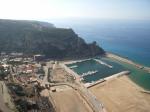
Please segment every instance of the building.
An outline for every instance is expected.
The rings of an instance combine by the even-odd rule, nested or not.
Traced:
[[[43,55],[37,54],[39,55],[34,55],[34,61],[43,61],[45,59],[45,55]]]

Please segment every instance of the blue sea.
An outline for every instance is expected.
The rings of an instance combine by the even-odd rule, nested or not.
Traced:
[[[105,50],[109,52],[112,52],[128,58],[136,62],[150,67],[150,21],[146,21],[138,20],[135,21],[131,20],[98,20],[74,19],[70,19],[68,20],[50,21],[53,23],[58,27],[72,28],[80,37],[84,38],[86,42],[98,41],[96,42]]]
[[[60,20],[50,21],[53,23],[58,27],[67,28],[71,28],[81,37],[87,42],[97,41],[97,44],[101,46],[104,50],[110,52],[115,53],[124,57],[127,57],[132,60],[143,65],[148,66],[150,67],[150,21],[146,21],[138,20],[135,21],[131,20],[97,20],[77,19],[70,19],[66,20]],[[131,71],[131,75],[129,75],[129,78],[137,84],[147,90],[150,90],[150,74],[129,64],[125,63],[120,63],[119,61],[113,60],[107,59],[109,60],[102,60],[113,65],[115,67],[111,70],[106,69],[106,67],[100,65],[93,62],[94,61],[89,61],[82,63],[76,63],[79,67],[73,70],[79,74],[80,74],[89,70],[95,70],[95,69],[99,71],[98,73],[92,76],[88,76],[84,77],[85,81],[89,82],[98,80],[114,74],[125,69]]]

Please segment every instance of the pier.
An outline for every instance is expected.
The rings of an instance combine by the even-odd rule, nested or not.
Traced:
[[[130,73],[130,71],[124,71],[117,73],[103,79],[107,80],[106,81],[111,79],[125,75],[131,74]]]
[[[77,68],[79,66],[75,65],[68,68],[71,68],[69,69]]]
[[[143,66],[128,59],[122,57],[115,54],[110,53],[106,53],[106,57],[111,58],[124,62],[132,65],[147,72],[150,73],[150,67]]]
[[[98,59],[93,59],[97,62],[110,68],[112,68],[114,67]]]
[[[98,84],[109,80],[115,78],[125,75],[127,75],[131,72],[129,71],[124,71],[117,73],[105,78],[101,79],[100,80],[89,83],[84,84],[85,87],[89,88]]]
[[[82,73],[81,77],[90,76],[88,75],[93,75],[99,71],[96,70],[94,71],[89,71],[85,73]]]
[[[65,64],[68,65],[66,64],[71,64],[78,63],[90,60],[93,58],[87,58],[89,59],[78,60],[66,62],[63,63]]]
[[[89,88],[98,84],[106,81],[105,79],[101,79],[95,82],[89,83],[87,83],[83,85],[87,88]]]

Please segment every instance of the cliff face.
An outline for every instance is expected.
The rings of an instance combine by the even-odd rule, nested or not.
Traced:
[[[44,22],[32,21],[23,21],[5,20],[0,20],[0,52],[21,52],[29,54],[39,53],[44,54],[48,57],[53,58],[75,58],[86,57],[90,57],[103,54],[104,50],[98,46],[97,46],[95,42],[88,44],[81,38],[71,29],[55,28],[52,24]]]

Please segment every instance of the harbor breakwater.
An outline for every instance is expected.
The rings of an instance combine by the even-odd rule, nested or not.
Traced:
[[[106,53],[106,57],[111,58],[124,62],[132,65],[140,69],[142,69],[147,72],[150,73],[150,67],[147,67],[134,62],[128,59],[122,57],[115,54],[110,53]]]

